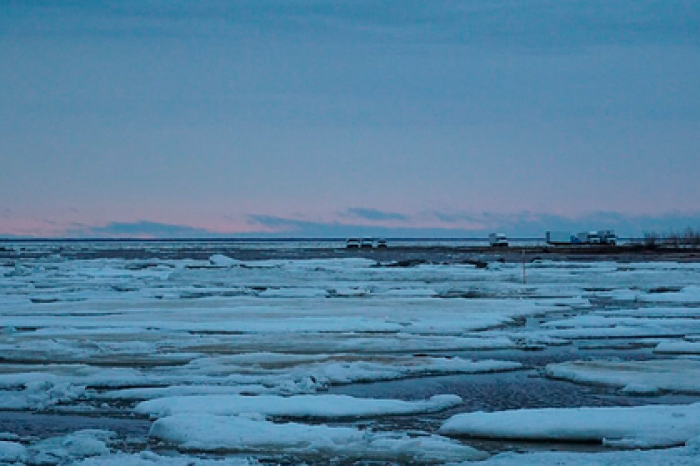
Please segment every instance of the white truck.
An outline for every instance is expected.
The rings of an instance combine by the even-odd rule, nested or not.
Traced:
[[[608,245],[617,245],[618,239],[614,231],[615,230],[598,230],[598,234],[600,238],[600,243]]]
[[[601,239],[598,231],[587,231],[578,233],[577,238],[576,236],[577,241],[576,242],[580,244],[601,244]]]
[[[509,243],[507,237],[504,233],[491,233],[489,236],[489,243],[491,247],[508,247]]]
[[[546,231],[546,242],[551,245],[560,245],[571,244],[573,235],[569,232],[559,231]]]
[[[588,231],[579,233],[575,236],[568,232],[558,231],[547,231],[545,239],[548,244],[553,245],[582,244],[592,244],[617,245],[617,236],[613,230],[600,230],[598,231]]]
[[[372,249],[374,246],[374,238],[370,237],[363,237],[360,243],[360,247],[363,249]]]

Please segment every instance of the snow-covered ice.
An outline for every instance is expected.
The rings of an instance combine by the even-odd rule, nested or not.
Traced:
[[[696,304],[700,304],[700,286],[696,285],[684,286],[681,290],[675,292],[651,293],[639,296],[637,299],[641,301],[663,303],[673,303]]]
[[[508,453],[503,453],[477,464],[485,466],[509,466],[518,465],[541,466],[563,465],[572,466],[647,466],[652,465],[675,466],[694,466],[700,463],[697,447],[693,446],[699,442],[697,438],[689,441],[687,447],[683,447],[660,450],[646,450],[591,453],[567,452]]]
[[[660,343],[654,348],[654,352],[660,354],[687,354],[700,355],[700,341],[665,341]]]
[[[269,395],[251,396],[221,395],[205,395],[164,398],[147,401],[136,406],[135,413],[148,414],[154,417],[163,417],[178,414],[194,413],[220,415],[235,415],[247,413],[256,413],[272,416],[331,419],[414,414],[436,412],[459,405],[463,400],[455,395],[437,395],[425,401],[413,401],[370,399],[363,399],[340,395],[302,395],[285,397]]]
[[[28,459],[27,451],[26,447],[16,442],[0,441],[0,464],[26,463]]]
[[[175,445],[182,450],[201,451],[226,451],[252,453],[276,451],[309,455],[321,453],[368,460],[405,461],[428,463],[442,463],[450,461],[483,459],[488,456],[480,451],[447,438],[434,435],[411,436],[404,434],[364,431],[349,427],[334,427],[293,423],[273,423],[262,419],[239,416],[221,416],[188,414],[166,417],[155,421],[150,433],[152,437]]]
[[[699,456],[693,444],[700,392],[700,298],[700,264],[668,262],[637,263],[540,261],[526,264],[527,283],[523,283],[521,263],[493,263],[482,269],[468,263],[403,263],[362,258],[241,260],[230,254],[213,254],[201,259],[65,259],[58,255],[0,262],[0,416],[83,416],[87,419],[127,420],[145,424],[135,440],[120,430],[75,428],[31,436],[17,424],[16,431],[0,434],[0,463],[112,465],[253,465],[260,459],[324,463],[335,459],[423,464],[459,463],[488,457],[464,439],[451,439],[439,434],[468,435],[477,427],[492,437],[604,441],[607,446],[680,446],[656,451],[595,453],[501,453],[488,460],[494,464],[545,464],[549,461],[576,464],[615,464],[616,458],[631,464],[689,464]],[[493,405],[509,407],[518,401],[497,382],[520,374],[524,380],[557,385],[552,404],[572,402],[560,393],[569,385],[581,390],[606,391],[601,403],[619,404],[663,403],[669,392],[687,405],[544,410],[531,409],[471,414],[480,390],[492,390]],[[364,384],[352,396],[342,394],[342,385]],[[526,402],[547,401],[544,395],[524,398]],[[411,388],[399,393],[387,392],[394,385]],[[458,413],[441,428],[443,418]],[[10,420],[0,428],[15,428]]]
[[[9,410],[43,410],[62,402],[70,401],[78,398],[84,394],[84,387],[76,386],[66,383],[53,383],[49,381],[30,381],[25,384],[23,389],[14,391],[8,390],[0,390],[0,409]]]
[[[628,392],[637,394],[654,393],[661,391],[671,391],[687,393],[700,393],[700,360],[690,359],[653,359],[642,361],[576,361],[547,365],[546,370],[547,375],[556,378],[569,380],[573,382],[605,385],[621,388]]]
[[[700,435],[700,403],[689,405],[659,405],[630,407],[525,409],[487,413],[483,412],[460,414],[448,419],[439,430],[443,435],[525,440],[553,441],[600,442],[607,446],[631,448],[647,447],[663,447],[683,445],[689,440]]]
[[[49,465],[58,464],[70,464],[80,459],[105,455],[109,454],[112,451],[108,445],[114,436],[113,432],[101,430],[81,430],[71,434],[44,439],[31,445],[27,449],[28,463],[33,464]]]

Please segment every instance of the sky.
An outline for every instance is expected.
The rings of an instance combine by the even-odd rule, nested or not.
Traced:
[[[527,0],[394,0],[205,0],[197,1],[3,0],[0,11],[0,237],[164,237],[231,236],[339,237],[357,235],[454,237],[477,236],[498,230],[513,236],[543,236],[545,230],[615,228],[623,236],[700,224],[700,0]]]

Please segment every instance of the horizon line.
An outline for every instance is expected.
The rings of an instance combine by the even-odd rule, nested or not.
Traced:
[[[181,237],[149,238],[127,237],[92,238],[60,237],[0,237],[0,243],[26,242],[244,242],[248,241],[269,242],[284,242],[305,241],[328,242],[346,241],[349,237],[282,237],[278,238],[262,237]],[[357,238],[381,238],[393,241],[427,241],[431,240],[440,241],[487,241],[489,236],[469,237],[396,237],[372,236],[363,236]],[[508,237],[512,241],[544,241],[547,237]],[[621,240],[629,241],[643,239],[643,237],[632,237],[617,237]]]

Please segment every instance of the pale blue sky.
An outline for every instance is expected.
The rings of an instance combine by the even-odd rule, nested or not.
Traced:
[[[4,1],[0,11],[0,235],[164,234],[183,232],[306,235],[340,235],[359,229],[387,234],[463,234],[504,227],[528,234],[551,224],[597,228],[616,226],[634,232],[700,221],[700,1],[257,1],[85,1]]]

